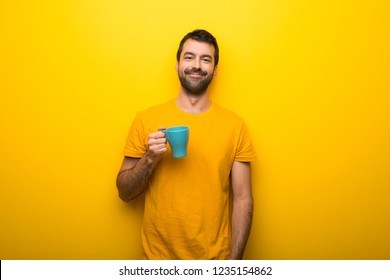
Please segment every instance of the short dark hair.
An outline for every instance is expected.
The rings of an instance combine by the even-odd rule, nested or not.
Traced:
[[[184,43],[189,39],[191,39],[195,40],[199,42],[205,42],[213,46],[215,50],[214,57],[215,62],[215,66],[217,66],[219,61],[219,50],[218,45],[216,39],[212,34],[205,30],[201,29],[197,29],[193,31],[184,36],[180,43],[177,53],[177,61],[179,61],[183,48]]]

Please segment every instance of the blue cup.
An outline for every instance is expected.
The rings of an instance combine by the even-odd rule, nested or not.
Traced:
[[[172,152],[174,158],[181,158],[186,156],[187,155],[187,151],[189,136],[189,127],[185,126],[174,126],[161,131],[165,133],[165,137],[167,140],[171,148]]]

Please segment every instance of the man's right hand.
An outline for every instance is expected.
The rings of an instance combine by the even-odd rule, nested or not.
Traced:
[[[165,134],[160,130],[165,130],[165,127],[160,127],[158,131],[148,135],[148,148],[145,154],[140,158],[125,157],[120,170],[118,174],[116,182],[120,198],[124,201],[127,202],[133,199],[143,192],[148,185],[148,183],[153,173],[154,168],[161,158],[162,154],[167,151]]]
[[[165,127],[160,127],[157,132],[152,133],[148,135],[148,154],[153,157],[153,158],[158,157],[162,154],[167,151],[167,147],[166,145],[167,141],[165,137],[165,133],[160,130],[165,130]]]

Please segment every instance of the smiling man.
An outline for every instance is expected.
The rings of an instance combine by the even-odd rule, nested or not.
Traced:
[[[127,202],[145,192],[145,209],[142,233],[142,240],[145,259],[242,259],[249,235],[252,221],[253,205],[250,163],[256,158],[253,146],[246,126],[243,120],[234,113],[219,106],[209,99],[209,85],[216,75],[219,58],[219,50],[217,42],[213,35],[204,30],[195,30],[186,35],[181,41],[177,53],[176,69],[180,82],[179,96],[173,100],[142,111],[137,114],[130,129],[124,152],[124,159],[117,177],[117,186],[120,198]],[[173,158],[162,130],[168,127],[183,125],[190,127],[190,134],[187,157],[182,158]]]
[[[204,95],[216,72],[216,66],[213,57],[209,52],[214,52],[211,47],[211,46],[195,40],[193,39],[188,39],[184,44],[183,59],[180,59],[180,53],[178,53],[178,57],[177,70],[182,89],[188,95]],[[196,54],[194,51],[200,52]]]

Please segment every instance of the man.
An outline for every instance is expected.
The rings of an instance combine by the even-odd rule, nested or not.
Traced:
[[[252,223],[253,203],[251,185],[251,162],[255,160],[255,153],[245,123],[240,117],[210,101],[208,86],[216,74],[219,57],[219,50],[215,37],[205,30],[196,30],[187,34],[182,40],[178,49],[176,69],[180,82],[179,97],[164,104],[153,107],[137,114],[131,127],[124,151],[125,156],[117,178],[117,186],[120,198],[126,202],[131,200],[145,191],[145,209],[142,233],[142,240],[145,259],[242,259]],[[183,158],[173,158],[162,130],[169,126],[185,125],[189,127],[190,133],[187,156]],[[231,200],[233,207],[228,207]],[[233,199],[229,200],[232,193]]]

